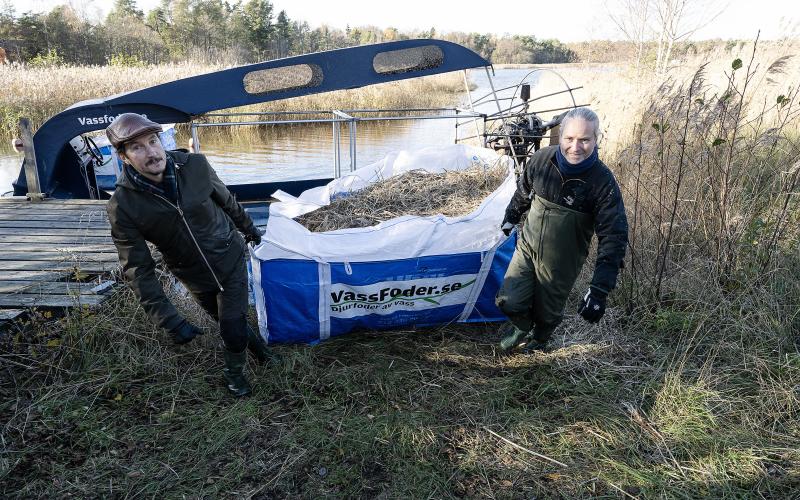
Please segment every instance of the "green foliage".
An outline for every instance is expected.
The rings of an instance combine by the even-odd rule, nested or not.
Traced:
[[[137,8],[135,0],[115,0],[113,8],[108,14],[109,18],[120,17],[131,17],[141,20],[145,17],[143,11]]]
[[[50,49],[45,53],[36,55],[28,62],[31,66],[39,68],[45,68],[61,66],[65,64],[64,58],[54,49]]]
[[[116,54],[109,57],[108,62],[108,66],[129,67],[143,67],[148,64],[140,59],[136,55],[120,54]]]
[[[742,66],[742,60],[738,58],[733,61],[731,66],[733,70],[737,70],[741,68]]]
[[[666,307],[664,307],[655,312],[649,324],[649,328],[658,334],[673,335],[689,332],[692,328],[694,324],[694,316],[692,312]]]
[[[258,55],[267,54],[274,31],[273,18],[273,5],[267,0],[249,0],[244,4],[243,11],[244,22],[247,27],[248,39]]]
[[[577,53],[557,40],[537,40],[532,36],[498,36],[488,33],[438,33],[435,27],[403,34],[393,27],[380,28],[372,26],[349,27],[344,31],[324,26],[312,28],[305,22],[291,19],[285,9],[277,13],[271,0],[245,0],[234,2],[219,0],[173,0],[158,6],[146,13],[139,9],[134,0],[115,0],[114,5],[104,22],[93,24],[87,21],[68,6],[58,6],[48,13],[25,13],[16,17],[12,11],[0,13],[0,39],[20,40],[22,61],[27,61],[39,54],[54,50],[63,56],[65,64],[99,65],[118,60],[119,54],[130,55],[147,64],[154,64],[187,59],[203,62],[243,63],[351,46],[412,38],[441,38],[463,44],[496,63],[557,63],[577,60]]]

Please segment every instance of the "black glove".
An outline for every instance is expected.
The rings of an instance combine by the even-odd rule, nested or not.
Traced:
[[[584,319],[590,323],[596,323],[601,319],[605,312],[607,293],[604,292],[596,288],[590,287],[581,301],[578,308],[577,313],[581,315]]]
[[[253,243],[255,247],[261,243],[261,239],[263,232],[254,226],[252,231],[245,234],[245,239],[246,243]]]
[[[514,228],[514,224],[510,223],[511,222],[504,221],[501,226],[501,231],[508,237]]]
[[[184,319],[177,327],[171,330],[173,337],[173,343],[178,345],[187,343],[194,339],[198,335],[205,333]]]

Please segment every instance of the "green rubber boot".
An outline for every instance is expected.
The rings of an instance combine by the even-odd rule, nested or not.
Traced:
[[[502,339],[500,343],[500,347],[501,351],[508,352],[517,347],[528,334],[529,332],[520,329],[515,326],[513,331],[510,335],[506,336]]]
[[[252,392],[252,387],[244,375],[244,368],[246,364],[247,354],[246,349],[238,353],[226,350],[223,354],[225,365],[223,372],[224,377],[227,383],[227,387],[229,391],[233,396],[238,397],[249,396]]]
[[[524,345],[522,345],[521,350],[523,353],[542,352],[548,352],[551,350],[549,346],[549,341],[556,327],[554,326],[546,326],[536,325],[533,331],[527,335],[523,341]]]
[[[248,326],[247,325],[248,345],[248,349],[260,366],[269,363],[276,363],[280,361],[280,356],[268,347],[266,343],[258,333]]]
[[[548,344],[548,340],[542,341],[538,340],[533,337],[533,335],[528,335],[524,340],[524,344],[521,348],[522,353],[544,352],[549,352]]]

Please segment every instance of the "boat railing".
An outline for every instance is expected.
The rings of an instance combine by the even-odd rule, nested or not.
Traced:
[[[193,121],[190,126],[193,153],[200,153],[199,129],[211,127],[258,126],[276,125],[319,124],[331,123],[332,127],[332,137],[334,161],[334,177],[338,178],[342,176],[341,127],[347,123],[348,135],[349,168],[351,172],[357,169],[357,135],[359,122],[380,122],[430,120],[456,120],[455,133],[455,142],[457,142],[482,136],[485,147],[486,135],[485,124],[487,116],[486,114],[460,108],[445,108],[368,109],[350,109],[323,111],[304,110],[296,111],[280,111],[213,113],[203,115],[201,119],[269,117],[299,116],[306,115],[316,116],[330,114],[331,118],[247,119],[224,121]],[[476,134],[467,138],[458,138],[458,127],[471,122],[475,122]],[[479,130],[478,123],[482,123],[483,131]],[[417,115],[407,113],[429,113]],[[379,114],[383,116],[368,116]]]

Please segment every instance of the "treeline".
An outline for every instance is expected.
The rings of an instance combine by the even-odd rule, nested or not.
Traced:
[[[393,27],[381,28],[374,26],[348,27],[344,30],[323,26],[312,28],[307,22],[291,19],[286,11],[276,12],[272,3],[268,0],[165,0],[156,8],[146,13],[137,7],[135,0],[116,0],[112,9],[102,22],[91,22],[68,5],[59,6],[46,13],[16,12],[7,2],[0,12],[0,47],[4,48],[8,59],[15,62],[93,65],[114,64],[136,65],[188,60],[204,62],[245,63],[351,46],[413,38],[438,38],[453,41],[470,48],[495,63],[553,63],[578,61],[576,53],[558,40],[538,40],[533,36],[497,36],[490,34],[456,32],[441,34],[434,29],[404,33]]]

